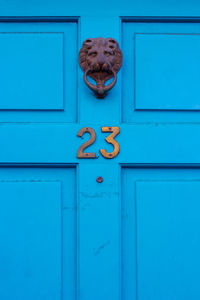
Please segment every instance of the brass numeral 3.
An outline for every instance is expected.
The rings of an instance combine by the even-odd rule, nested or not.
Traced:
[[[108,143],[113,145],[114,149],[113,152],[109,153],[105,150],[104,149],[100,149],[100,152],[102,156],[106,158],[111,159],[117,156],[120,150],[118,142],[114,139],[119,133],[120,131],[119,127],[103,127],[101,128],[102,132],[111,132],[111,134],[105,139]]]

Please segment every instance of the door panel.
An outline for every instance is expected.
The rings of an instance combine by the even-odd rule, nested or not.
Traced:
[[[48,22],[42,19],[33,21],[0,23],[0,62],[1,66],[0,79],[1,84],[0,95],[0,113],[1,121],[10,122],[72,122],[76,121],[77,115],[77,86],[76,75],[77,59],[76,55],[77,49],[77,38],[78,32],[77,25],[77,21],[71,21],[66,18],[66,20],[58,23],[53,20]]]
[[[123,287],[124,299],[136,299],[140,300],[151,299],[189,299],[187,298],[198,299],[200,296],[200,289],[198,284],[200,260],[199,255],[200,247],[199,242],[200,228],[199,213],[200,205],[199,201],[200,189],[200,175],[199,170],[191,169],[131,169],[124,168],[122,174],[123,181],[122,186],[122,217],[123,273]]]
[[[123,97],[122,101],[124,109],[123,120],[129,122],[139,121],[174,122],[195,121],[199,120],[199,88],[198,82],[200,61],[199,57],[200,41],[200,23],[175,23],[164,21],[158,22],[154,20],[148,23],[127,22],[123,22],[122,28],[123,42],[123,47],[125,55],[124,62],[124,70],[126,70],[126,76],[123,76]]]
[[[58,169],[34,168],[1,168],[0,171],[0,232],[1,244],[0,267],[0,298],[5,300],[14,299],[18,300],[33,299],[50,299],[54,300],[67,299],[75,299],[76,273],[76,215],[75,186],[75,168]]]

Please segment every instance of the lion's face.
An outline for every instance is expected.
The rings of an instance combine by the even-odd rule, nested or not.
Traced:
[[[84,42],[79,54],[79,60],[81,67],[83,71],[90,70],[90,77],[96,80],[101,80],[105,79],[104,82],[112,77],[112,71],[116,72],[120,69],[122,61],[122,54],[117,42],[111,38],[94,38],[92,39],[88,39]]]

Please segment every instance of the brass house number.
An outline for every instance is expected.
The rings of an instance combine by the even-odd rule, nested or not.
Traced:
[[[77,158],[96,158],[96,153],[92,152],[82,152],[96,141],[96,135],[95,130],[89,127],[85,127],[81,129],[80,129],[77,135],[78,137],[82,137],[86,132],[90,134],[90,139],[81,145],[78,150],[77,154]],[[119,133],[120,132],[120,128],[118,127],[102,127],[101,130],[103,132],[110,132],[111,134],[105,139],[109,144],[113,145],[114,149],[113,152],[108,153],[105,149],[100,149],[100,152],[102,156],[108,159],[111,159],[117,156],[119,152],[119,145],[115,138]]]

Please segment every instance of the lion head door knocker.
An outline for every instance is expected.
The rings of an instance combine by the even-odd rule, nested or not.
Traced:
[[[87,85],[95,94],[97,98],[104,98],[107,92],[113,88],[117,80],[117,73],[121,67],[122,63],[122,53],[116,40],[109,38],[99,38],[92,38],[85,40],[79,53],[79,63],[81,67],[84,72],[84,80]],[[88,81],[88,76],[92,78],[92,79],[96,81],[96,86]],[[106,85],[105,84],[107,80],[112,79],[110,78],[114,78],[110,84]]]

